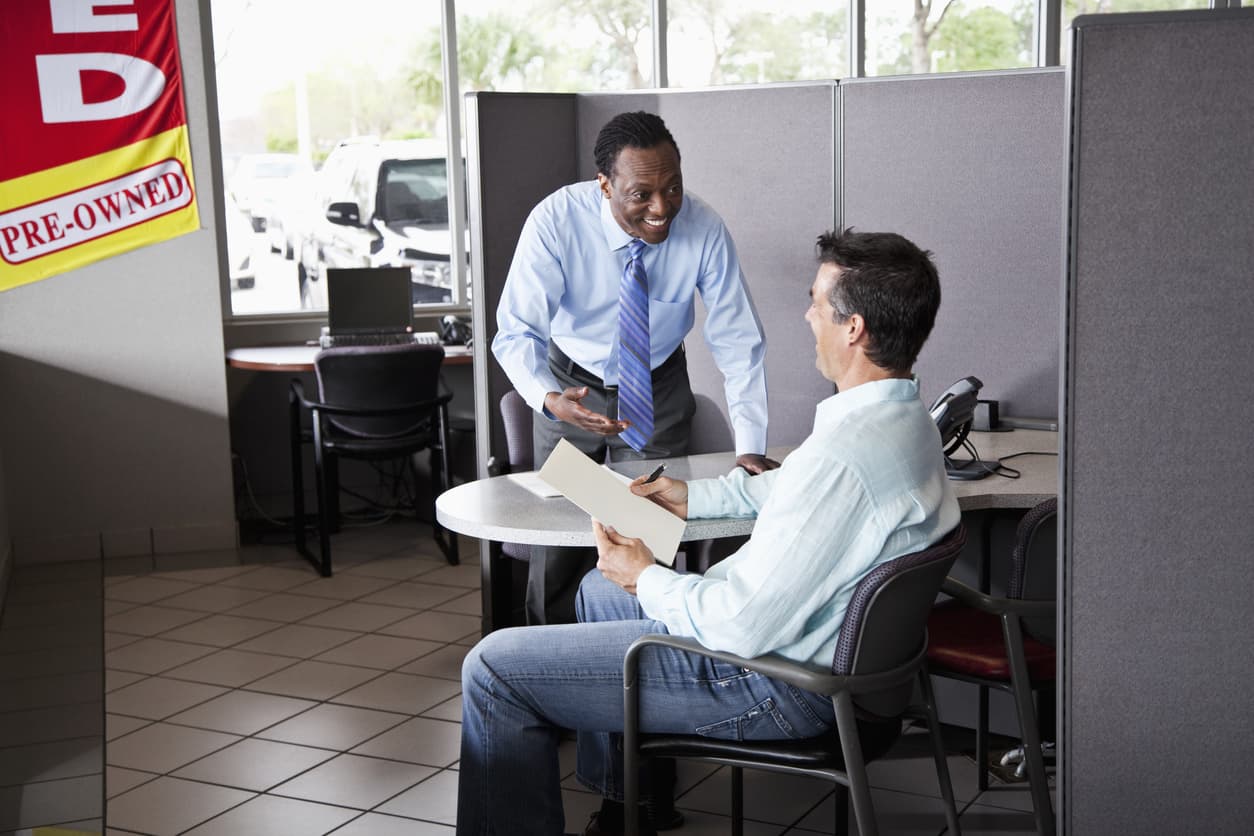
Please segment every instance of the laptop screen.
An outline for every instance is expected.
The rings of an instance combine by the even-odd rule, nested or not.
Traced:
[[[333,335],[372,333],[391,333],[412,331],[411,269],[407,267],[383,267],[379,268],[330,268],[326,270],[328,298],[328,331]]]

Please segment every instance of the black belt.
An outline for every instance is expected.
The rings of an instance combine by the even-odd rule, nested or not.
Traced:
[[[606,391],[613,391],[617,389],[617,385],[609,386],[605,385],[603,380],[573,361],[553,343],[550,341],[548,355],[549,363],[554,370],[559,371],[583,385]],[[660,365],[652,370],[652,378],[654,382],[685,360],[684,346],[682,342],[671,355]]]

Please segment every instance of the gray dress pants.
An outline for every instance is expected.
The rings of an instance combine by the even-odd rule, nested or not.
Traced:
[[[654,433],[644,451],[638,452],[629,447],[617,436],[600,436],[539,414],[533,420],[534,461],[537,470],[541,467],[560,439],[564,438],[598,462],[675,457],[687,454],[692,420],[696,407],[688,375],[682,344],[662,365],[653,370]],[[582,577],[596,565],[596,549],[573,547],[532,547],[526,595],[526,617],[529,624],[571,623],[575,621],[574,599]],[[589,386],[589,394],[582,402],[586,408],[613,418],[617,416],[618,401],[616,388],[606,388],[601,380],[573,362],[551,343],[549,355],[550,367],[562,387]]]

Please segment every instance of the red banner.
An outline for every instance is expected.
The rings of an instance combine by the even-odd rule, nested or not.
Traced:
[[[24,0],[6,6],[0,26],[0,77],[5,80],[5,109],[0,145],[0,291],[36,280],[199,228],[192,180],[173,0]]]

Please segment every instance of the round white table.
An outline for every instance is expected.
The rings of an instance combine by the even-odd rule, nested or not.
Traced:
[[[441,524],[453,531],[497,544],[505,542],[547,546],[594,546],[589,515],[564,497],[541,498],[505,475],[464,483],[445,492],[436,499],[436,514]],[[953,481],[962,510],[1027,509],[1058,493],[1057,432],[1021,429],[1008,432],[970,434],[983,460],[995,460],[1018,453],[1045,453],[1008,459],[1007,465],[1021,472],[1018,479],[996,474],[976,481]],[[484,634],[506,623],[510,612],[511,572],[496,546],[482,566]],[[685,480],[716,477],[730,472],[735,466],[735,453],[723,452],[665,459],[668,477]],[[682,542],[748,535],[753,529],[754,517],[688,520]],[[652,471],[660,460],[614,462],[611,468],[632,478]],[[780,461],[793,449],[788,446],[768,449],[768,455]]]

